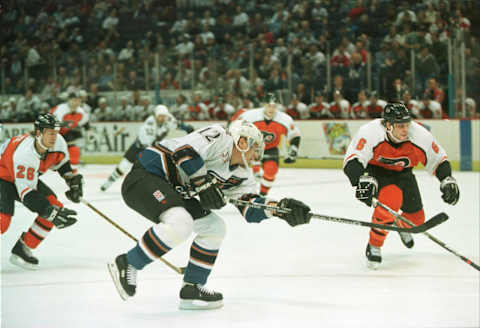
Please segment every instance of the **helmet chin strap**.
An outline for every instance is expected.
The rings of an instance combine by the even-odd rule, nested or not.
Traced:
[[[393,125],[391,125],[390,128],[388,128],[386,129],[388,136],[390,139],[392,141],[396,143],[401,143],[405,141],[401,140],[394,136],[393,131]]]
[[[45,146],[42,141],[41,138],[41,137],[43,134],[42,132],[40,135],[40,136],[37,136],[35,137],[37,142],[38,142],[38,144],[41,148],[45,150],[49,150],[49,147]]]
[[[246,150],[244,150],[240,149],[238,145],[238,144],[239,143],[235,144],[235,148],[236,147],[238,151],[240,151],[241,156],[243,163],[245,167],[245,168],[249,168],[248,162],[246,161],[245,154],[249,149],[248,147]]]

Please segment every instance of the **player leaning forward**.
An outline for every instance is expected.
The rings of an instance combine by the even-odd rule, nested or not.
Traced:
[[[136,273],[150,263],[187,239],[193,231],[196,235],[190,247],[190,259],[183,278],[184,282],[180,292],[180,309],[208,309],[223,306],[223,297],[220,293],[208,290],[204,286],[212,269],[225,234],[225,224],[221,217],[210,210],[219,209],[226,205],[225,196],[263,204],[268,204],[291,209],[290,214],[270,213],[261,209],[256,209],[240,206],[239,209],[248,222],[259,222],[275,215],[286,221],[292,226],[309,222],[309,207],[301,202],[290,198],[285,198],[277,202],[255,195],[256,184],[249,166],[252,161],[261,159],[264,144],[262,134],[252,123],[240,120],[232,124],[227,132],[221,126],[213,125],[194,132],[186,136],[159,142],[143,151],[122,184],[122,195],[127,205],[148,219],[156,223],[143,236],[136,246],[125,254],[119,255],[113,263],[109,264],[109,270],[121,297],[125,299],[134,295],[136,288]],[[193,197],[192,193],[198,195],[199,199]]]
[[[427,171],[439,179],[443,200],[449,204],[455,205],[459,198],[459,191],[456,181],[451,175],[451,167],[445,151],[436,141],[431,133],[418,123],[412,122],[410,113],[403,103],[390,103],[385,106],[382,119],[376,119],[362,126],[348,148],[344,163],[344,170],[352,185],[356,187],[356,198],[370,206],[374,197],[394,210],[402,210],[402,215],[416,225],[424,224],[425,216],[418,186],[412,169],[420,163],[424,165]],[[381,262],[381,249],[389,231],[372,228],[366,251],[367,263],[370,268],[376,269]],[[401,221],[394,222],[394,217],[378,206],[374,211],[372,221],[376,223],[409,227]],[[414,242],[410,233],[401,232],[400,237],[404,245],[409,248],[413,247]]]
[[[6,141],[0,148],[0,221],[2,234],[7,231],[14,212],[14,204],[15,200],[23,203],[30,210],[39,214],[27,232],[23,233],[12,250],[11,263],[27,269],[34,269],[38,267],[38,259],[32,255],[31,250],[36,248],[48,235],[54,225],[58,228],[64,228],[76,223],[75,211],[64,208],[62,203],[58,200],[55,193],[38,177],[49,169],[55,170],[63,177],[70,188],[66,193],[67,198],[78,203],[83,194],[83,177],[79,174],[73,174],[69,159],[67,144],[61,135],[59,135],[60,123],[52,114],[40,114],[34,124],[34,129],[32,133],[14,137]]]
[[[138,154],[148,146],[152,145],[156,141],[162,140],[171,130],[178,129],[184,130],[187,133],[194,131],[192,126],[176,120],[172,114],[170,114],[167,107],[163,105],[157,105],[154,111],[154,114],[149,116],[142,125],[139,130],[137,137],[126,152],[120,163],[118,165],[101,187],[101,191],[106,191],[112,184],[130,170],[134,163]]]

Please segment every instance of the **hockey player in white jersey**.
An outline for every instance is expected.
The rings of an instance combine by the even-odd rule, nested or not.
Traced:
[[[180,129],[188,133],[193,132],[193,127],[192,126],[176,120],[169,112],[167,107],[163,105],[159,105],[155,107],[154,114],[148,117],[140,128],[136,139],[129,148],[120,162],[104,184],[102,184],[101,189],[102,191],[106,191],[110,186],[127,172],[130,170],[138,154],[148,146],[152,145],[156,141],[160,141],[168,134],[170,130],[176,129]]]
[[[356,198],[371,207],[373,197],[396,211],[402,210],[403,216],[417,225],[423,224],[425,220],[425,215],[418,185],[412,169],[419,164],[424,165],[427,171],[439,179],[442,198],[448,204],[455,205],[459,199],[459,189],[456,181],[452,176],[451,167],[444,150],[437,142],[431,133],[418,123],[411,121],[411,114],[403,103],[388,103],[383,110],[383,119],[376,119],[362,126],[347,149],[344,162],[344,172],[348,177],[352,186],[356,187]],[[387,230],[371,228],[366,251],[367,263],[368,267],[376,269],[382,261],[381,249],[388,234]],[[395,218],[378,206],[373,212],[372,223],[389,225],[396,224],[402,227],[408,227],[402,221],[395,222]],[[400,237],[404,245],[408,248],[414,247],[414,241],[410,233],[400,232]]]
[[[8,230],[11,220],[14,215],[15,201],[22,203],[30,210],[39,214],[27,232],[22,234],[12,250],[10,261],[14,264],[27,269],[36,269],[39,264],[38,260],[31,252],[47,237],[54,226],[60,229],[70,226],[76,222],[76,212],[65,208],[57,198],[55,193],[38,177],[49,169],[57,171],[65,180],[70,189],[64,194],[72,201],[78,203],[83,195],[83,175],[73,173],[67,149],[67,144],[59,133],[60,127],[59,121],[51,114],[47,113],[39,115],[34,124],[35,129],[32,133],[13,137],[1,145],[0,150],[0,225],[2,234]]]
[[[196,235],[190,247],[190,259],[183,278],[183,285],[180,291],[180,309],[206,309],[217,308],[223,305],[223,294],[206,289],[205,285],[217,257],[225,232],[225,222],[213,210],[221,208],[226,205],[225,196],[252,202],[292,209],[288,214],[272,213],[264,210],[241,206],[237,207],[247,221],[257,223],[274,216],[280,217],[292,226],[308,223],[310,219],[308,206],[295,199],[285,198],[277,202],[257,195],[255,182],[249,166],[252,161],[260,159],[263,152],[263,137],[260,131],[251,123],[244,121],[235,121],[227,131],[217,124],[196,131],[183,137],[161,141],[143,151],[122,184],[122,196],[127,205],[156,224],[147,230],[136,246],[125,254],[121,254],[108,266],[110,273],[120,295],[124,299],[134,296],[137,284],[136,280],[137,272],[189,238],[193,231]]]

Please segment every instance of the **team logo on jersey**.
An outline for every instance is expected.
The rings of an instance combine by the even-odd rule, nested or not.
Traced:
[[[275,140],[276,135],[274,133],[266,131],[261,131],[263,136],[264,142],[267,144],[273,142],[273,140]]]
[[[392,158],[388,158],[381,156],[378,159],[378,161],[384,164],[388,165],[404,167],[409,167],[410,165],[410,161],[408,157]]]
[[[219,187],[224,190],[241,185],[243,181],[247,180],[247,178],[243,178],[235,176],[231,176],[226,180],[218,175],[216,172],[209,170],[208,173],[211,174],[216,177],[219,182]]]
[[[222,152],[221,157],[224,163],[228,162],[229,160],[229,152],[227,151],[223,153]]]
[[[160,202],[162,202],[165,198],[165,197],[161,191],[157,190],[153,193],[153,196]]]

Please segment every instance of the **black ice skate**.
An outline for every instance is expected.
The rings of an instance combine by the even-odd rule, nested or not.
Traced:
[[[113,263],[109,263],[107,266],[113,281],[122,299],[126,300],[130,297],[134,296],[136,291],[136,280],[137,270],[131,265],[127,262],[126,254],[122,254],[117,257]]]
[[[411,234],[407,232],[399,232],[400,238],[403,244],[408,248],[412,248],[414,245],[414,240]]]
[[[198,310],[213,309],[218,308],[223,306],[223,298],[222,294],[217,292],[208,290],[203,285],[195,284],[185,283],[180,292],[180,303],[179,308],[185,310]]]
[[[111,177],[109,177],[105,183],[100,187],[101,191],[103,191],[103,192],[107,190],[116,180],[115,180]]]
[[[367,266],[368,268],[376,270],[379,266],[382,260],[381,253],[381,249],[378,247],[373,246],[368,243],[367,245],[366,252],[367,262]]]
[[[33,256],[31,250],[24,242],[23,238],[24,234],[23,233],[13,248],[11,252],[12,253],[10,259],[9,259],[11,263],[25,269],[30,270],[34,270],[38,269],[39,262],[37,258]]]

